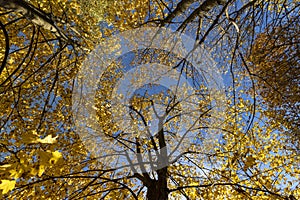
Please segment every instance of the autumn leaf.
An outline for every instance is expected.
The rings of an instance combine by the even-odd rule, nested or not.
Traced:
[[[58,138],[58,136],[54,137],[51,136],[53,135],[49,135],[47,136],[43,139],[41,139],[39,138],[34,141],[35,142],[37,142],[47,144],[51,144],[55,143],[57,138]]]
[[[24,143],[33,143],[38,139],[37,135],[33,134],[35,133],[29,132],[24,133],[22,135],[22,139]]]
[[[45,171],[45,166],[43,165],[39,165],[38,175],[40,178]]]
[[[30,169],[30,173],[32,176],[36,176],[39,172],[39,170],[38,170],[34,167]]]
[[[18,168],[20,169],[12,169],[8,172],[10,172],[10,177],[12,177],[16,179],[20,178],[22,176],[23,172],[24,172],[22,168]]]
[[[2,165],[1,164],[0,169],[3,168],[8,168],[12,166],[11,164],[4,164],[6,165]]]
[[[52,156],[49,161],[51,164],[56,164],[62,157],[62,156],[61,152],[57,151],[53,151],[55,152],[52,152]]]
[[[4,194],[5,194],[14,189],[15,187],[16,181],[14,180],[1,180],[0,189],[4,190],[1,192]]]
[[[254,157],[250,156],[249,155],[246,159],[244,168],[245,170],[248,169],[248,168],[253,166],[256,162],[255,163],[256,159]]]

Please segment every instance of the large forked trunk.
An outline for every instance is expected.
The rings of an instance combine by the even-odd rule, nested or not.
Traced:
[[[164,135],[163,124],[163,119],[162,117],[159,121],[159,126],[158,135],[160,150],[158,169],[156,170],[158,178],[157,180],[152,180],[150,185],[148,185],[147,195],[147,199],[150,200],[167,200],[168,198],[168,193],[169,193],[167,185],[167,168],[168,160],[166,144]]]
[[[159,179],[158,180],[154,180],[148,188],[147,193],[147,200],[166,200],[168,199],[168,195],[167,180],[166,176],[167,172],[167,167],[164,168],[157,171]]]

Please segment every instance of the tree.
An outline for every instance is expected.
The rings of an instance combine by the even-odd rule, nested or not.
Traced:
[[[267,97],[253,78],[257,72],[252,70],[246,59],[251,46],[256,53],[260,43],[267,40],[274,41],[277,35],[283,42],[288,41],[289,28],[279,28],[282,21],[293,19],[292,27],[297,29],[296,18],[299,8],[298,2],[274,1],[234,1],[212,0],[151,1],[145,0],[104,2],[73,0],[48,1],[2,0],[0,4],[1,45],[0,92],[1,97],[0,148],[0,198],[35,199],[48,198],[85,199],[169,199],[294,199],[300,197],[299,184],[299,159],[282,128],[281,118],[272,118],[258,99],[257,92]],[[119,55],[99,78],[100,82],[94,100],[95,117],[91,119],[82,115],[80,119],[96,124],[102,135],[87,134],[88,140],[78,132],[79,124],[72,100],[76,92],[76,81],[86,63],[94,54],[89,52],[118,52],[123,43],[111,36],[135,28],[145,28],[170,27],[195,39],[191,53],[204,48],[206,53],[201,54],[215,59],[214,69],[222,70],[226,88],[225,92],[211,91],[200,70],[185,57],[169,49],[145,48]],[[128,96],[127,104],[113,104],[125,99],[121,96],[113,96],[117,83],[137,65],[156,63],[165,67],[153,72],[150,64],[141,70],[150,70],[147,76],[138,77],[138,72],[133,76],[132,86],[139,86],[135,92]],[[139,81],[156,75],[170,68],[180,74],[173,80],[181,86],[179,90],[171,90],[158,84],[139,85]],[[120,145],[114,151],[125,156],[134,151],[133,157],[125,158],[125,165],[110,157],[106,162],[100,157],[111,152],[112,143]],[[257,68],[273,67],[271,62],[256,62],[260,55],[252,54],[251,60]],[[183,150],[171,159],[170,150],[164,147],[175,145],[177,141]],[[180,141],[183,135],[178,133],[180,126],[190,134],[187,147]],[[227,97],[218,111],[211,112],[222,94]],[[95,46],[108,38],[110,44],[99,50]],[[104,138],[108,148],[97,148],[97,142]],[[194,86],[190,88],[181,85],[179,76]],[[274,47],[271,42],[266,44],[273,48],[282,56],[285,49]],[[275,100],[269,104],[275,107],[289,105]],[[118,124],[126,110],[128,123]],[[294,44],[288,44],[289,55],[294,55]],[[264,36],[266,27],[273,31],[270,38]],[[275,80],[261,72],[271,85]],[[293,119],[292,115],[286,111],[283,119]],[[281,61],[293,63],[297,56]],[[159,45],[168,44],[167,37]],[[281,76],[289,76],[284,71],[280,71]],[[209,136],[215,140],[205,143]],[[270,61],[277,56],[271,53]],[[90,146],[85,142],[93,140]],[[158,126],[150,124],[156,121]],[[96,66],[101,64],[91,63]]]
[[[61,1],[33,1],[29,2],[16,0],[17,1],[1,1],[1,68],[0,72],[1,118],[1,172],[2,188],[10,183],[14,183],[18,180],[17,184],[24,185],[29,184],[37,178],[42,176],[47,172],[54,174],[60,172],[63,158],[72,157],[72,163],[65,172],[72,169],[76,172],[77,165],[84,152],[78,137],[72,129],[72,120],[70,110],[71,101],[70,97],[72,89],[72,79],[75,75],[88,50],[94,46],[94,41],[101,37],[100,32],[96,25],[96,21],[88,16],[78,15],[80,11],[77,2]],[[25,193],[21,190],[15,194],[18,198],[24,195],[34,197],[35,193]],[[10,190],[3,190],[0,198],[6,198],[2,195]],[[43,191],[43,188],[36,188],[35,192]],[[95,35],[88,36],[88,32],[94,32]],[[34,186],[29,186],[28,191],[34,188]],[[77,151],[69,152],[73,147]]]
[[[299,86],[299,72],[300,74],[299,65],[299,45],[300,37],[298,23],[299,25],[299,18],[293,17],[286,22],[286,23],[276,27],[271,27],[263,33],[260,34],[256,40],[250,55],[250,61],[254,64],[252,73],[257,77],[258,84],[260,93],[266,102],[268,108],[267,111],[269,116],[275,120],[283,123],[289,131],[289,133],[299,145],[299,128],[300,124],[299,119],[299,101],[300,97]]]

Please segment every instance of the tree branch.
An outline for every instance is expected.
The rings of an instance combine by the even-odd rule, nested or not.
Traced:
[[[59,29],[55,24],[55,23],[46,13],[23,0],[0,0],[0,7],[7,9],[10,9],[21,14],[33,23],[43,28],[44,29],[48,30],[55,34],[57,37],[61,38],[65,41],[69,41],[70,39],[62,32]]]

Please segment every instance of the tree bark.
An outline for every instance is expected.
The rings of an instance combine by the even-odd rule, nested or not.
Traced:
[[[43,28],[44,29],[48,30],[55,34],[56,36],[61,38],[66,41],[68,41],[69,40],[67,36],[62,32],[61,32],[55,24],[55,23],[46,13],[30,4],[23,0],[0,0],[0,7],[7,9],[9,9],[19,13],[24,16],[33,23]]]
[[[196,9],[194,11],[185,21],[183,26],[194,19],[198,16],[202,16],[201,17],[209,11],[214,7],[218,5],[224,5],[226,2],[226,0],[206,0]],[[176,7],[161,23],[162,26],[166,24],[171,22],[174,18],[184,13],[189,6],[193,3],[197,1],[194,0],[183,0],[179,2]]]
[[[163,126],[164,117],[163,117],[159,119],[158,134],[159,143],[160,149],[160,153],[157,166],[159,168],[156,170],[158,178],[157,180],[152,180],[150,185],[148,186],[147,195],[147,199],[150,200],[167,200],[168,198],[169,191],[167,185],[167,174],[168,158],[166,145]]]
[[[167,174],[167,167],[164,168],[157,171],[160,178],[157,179],[159,180],[153,180],[147,189],[147,196],[146,194],[147,200],[168,200],[168,197],[169,191],[167,187],[167,179],[165,175]]]

